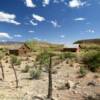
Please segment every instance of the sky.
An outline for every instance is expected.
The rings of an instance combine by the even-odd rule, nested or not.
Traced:
[[[30,40],[47,41],[47,42],[63,44],[68,45],[78,40],[85,39],[100,38],[100,0],[0,0],[0,41],[4,42],[7,41],[25,41]]]

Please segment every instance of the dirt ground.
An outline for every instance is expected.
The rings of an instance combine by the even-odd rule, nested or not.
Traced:
[[[85,77],[81,78],[77,77],[79,76],[78,70],[79,72],[79,65],[75,63],[73,67],[72,67],[68,64],[66,64],[66,61],[63,62],[55,66],[53,66],[56,70],[57,72],[53,74],[53,96],[54,100],[88,100],[83,97],[86,97],[91,96],[95,97],[96,94],[99,94],[100,96],[100,75],[99,73],[95,73],[89,72],[88,73]],[[22,73],[21,71],[25,65],[26,64],[33,66],[33,64],[32,60],[23,60],[20,66],[15,66],[17,72],[19,83],[19,88],[16,89],[15,86],[15,80],[12,68],[11,68],[9,63],[5,63],[4,59],[2,62],[4,67],[5,78],[4,81],[0,80],[0,100],[45,100],[41,98],[43,98],[47,96],[48,90],[48,73],[46,72],[42,72],[41,78],[37,80],[36,79],[30,80],[29,77],[29,73]],[[70,86],[69,90],[66,85],[67,85],[68,81],[69,82]],[[2,78],[1,73],[1,69],[0,72],[0,79]]]

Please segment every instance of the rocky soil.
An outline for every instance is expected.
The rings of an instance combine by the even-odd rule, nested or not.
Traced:
[[[99,100],[100,100],[100,74],[98,73],[94,73],[88,72],[88,74],[84,77],[80,78],[79,75],[79,66],[76,62],[73,67],[68,64],[67,65],[65,60],[64,62],[59,64],[55,66],[52,67],[56,69],[56,71],[57,72],[53,73],[53,99],[56,100],[94,100],[96,99],[88,99],[88,97],[91,98],[95,98],[97,97],[98,99],[95,100]],[[32,63],[33,65],[32,61],[29,61],[23,60],[21,65],[19,66],[14,66],[16,67],[19,83],[19,88],[16,89],[15,86],[15,80],[12,68],[11,68],[9,63],[5,63],[5,61],[2,61],[4,68],[5,73],[5,77],[4,81],[0,80],[0,100],[47,100],[46,98],[48,91],[47,92],[48,86],[48,73],[46,72],[42,72],[41,78],[37,80],[36,79],[30,80],[29,77],[29,73],[22,73],[22,69],[25,65],[26,64],[30,64],[28,65],[33,66]],[[0,72],[0,79],[2,79],[1,73],[1,69]]]

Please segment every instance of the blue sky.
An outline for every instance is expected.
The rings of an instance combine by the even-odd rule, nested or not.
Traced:
[[[51,42],[55,43],[66,44],[70,44],[77,40],[84,39],[96,38],[100,38],[100,0],[0,0],[0,41],[22,41],[35,39],[35,40]]]

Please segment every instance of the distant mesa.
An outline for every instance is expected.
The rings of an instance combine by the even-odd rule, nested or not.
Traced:
[[[73,43],[76,44],[81,44],[86,43],[89,44],[87,43],[91,44],[89,43],[94,44],[100,44],[100,38],[96,39],[91,39],[79,40]]]

